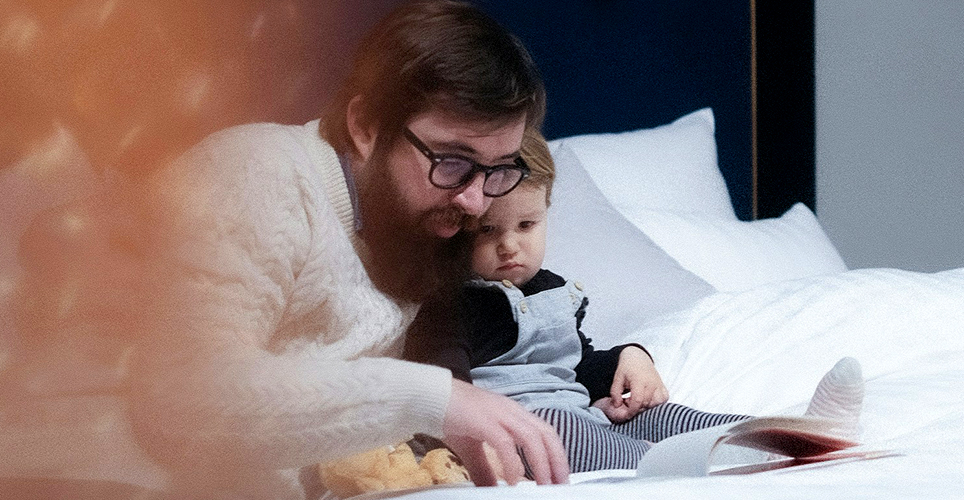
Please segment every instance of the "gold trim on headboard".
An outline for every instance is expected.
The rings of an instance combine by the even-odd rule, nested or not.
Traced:
[[[759,215],[758,202],[758,143],[757,130],[758,126],[757,117],[757,40],[755,0],[750,0],[750,23],[751,45],[751,62],[750,69],[751,73],[750,77],[751,81],[751,189],[752,197],[751,204],[753,221],[757,219]]]

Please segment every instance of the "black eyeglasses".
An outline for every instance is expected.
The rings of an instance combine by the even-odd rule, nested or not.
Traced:
[[[437,154],[433,152],[407,128],[402,131],[406,139],[431,161],[429,176],[430,182],[435,186],[442,189],[455,189],[469,184],[478,172],[484,173],[483,194],[489,197],[499,197],[508,194],[524,179],[530,174],[530,169],[521,157],[515,159],[513,164],[503,164],[491,166],[482,165],[467,157],[456,154]]]

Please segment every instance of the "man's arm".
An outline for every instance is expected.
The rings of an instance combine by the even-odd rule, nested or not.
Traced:
[[[177,468],[216,463],[232,467],[287,468],[328,460],[404,439],[414,432],[440,433],[451,388],[450,375],[442,369],[389,359],[348,359],[338,351],[338,335],[344,343],[356,340],[348,330],[319,331],[319,340],[278,339],[281,324],[298,304],[292,303],[300,273],[319,272],[306,266],[312,245],[328,243],[318,232],[334,229],[311,223],[308,210],[330,210],[323,202],[308,208],[302,202],[304,183],[284,167],[289,158],[262,157],[259,143],[248,144],[247,128],[216,139],[150,180],[145,194],[149,216],[142,231],[153,243],[144,257],[145,296],[151,305],[139,320],[130,404],[138,435],[154,458]],[[316,291],[318,314],[334,313],[345,284],[321,282]],[[296,155],[299,150],[280,139],[287,155]],[[317,219],[335,220],[322,213]],[[260,129],[253,141],[264,135]]]

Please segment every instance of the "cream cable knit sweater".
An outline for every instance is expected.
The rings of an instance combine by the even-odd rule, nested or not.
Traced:
[[[335,153],[318,135],[318,121],[301,126],[257,124],[234,127],[212,135],[172,166],[151,179],[148,200],[160,216],[150,232],[162,249],[153,261],[155,293],[136,357],[131,406],[136,433],[149,453],[172,472],[176,484],[195,490],[214,487],[273,498],[300,495],[289,470],[403,440],[416,431],[439,435],[452,384],[447,370],[385,358],[399,354],[404,331],[417,308],[391,300],[373,287],[358,256],[362,247],[352,228],[352,209],[346,183]]]

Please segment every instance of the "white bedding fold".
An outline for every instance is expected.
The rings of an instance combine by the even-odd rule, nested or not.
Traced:
[[[782,412],[807,401],[821,376],[841,357],[852,356],[862,362],[865,378],[871,380],[894,372],[925,369],[929,358],[942,352],[964,350],[964,269],[932,274],[886,269],[865,269],[833,275],[783,282],[733,294],[717,294],[701,301],[692,308],[655,321],[628,337],[644,343],[654,354],[658,368],[671,392],[671,400],[711,411],[766,413]]]

